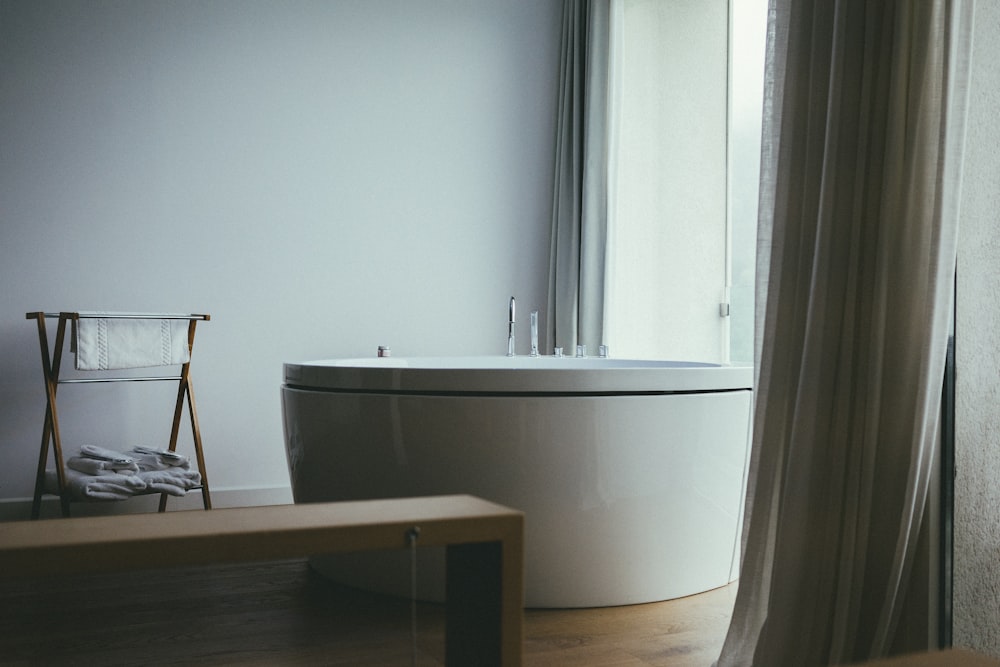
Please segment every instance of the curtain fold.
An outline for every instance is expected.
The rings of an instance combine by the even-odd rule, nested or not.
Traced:
[[[603,342],[605,255],[607,235],[608,125],[609,0],[564,0],[556,149],[551,231],[549,290],[546,324],[549,342],[571,354],[577,344],[586,344],[591,351]]]
[[[889,654],[909,579],[937,447],[939,404],[951,310],[972,9],[971,0],[886,1],[772,0],[769,12],[758,243],[757,384],[741,575],[733,617],[718,666],[836,665]]]

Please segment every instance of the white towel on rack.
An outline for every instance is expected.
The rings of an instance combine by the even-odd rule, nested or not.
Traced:
[[[100,318],[93,315],[110,315],[114,313],[80,313],[87,316],[74,321],[73,350],[76,354],[76,369],[81,370],[111,370],[174,365],[188,362],[190,358],[187,335],[189,321],[185,319],[160,319]]]
[[[165,450],[155,449],[143,446],[136,446],[126,454],[135,459],[140,470],[144,471],[155,470],[168,470],[173,468],[186,469],[190,468],[190,461],[188,457]]]
[[[96,476],[107,476],[115,474],[134,474],[139,472],[140,468],[136,462],[124,463],[119,463],[82,456],[76,456],[68,458],[65,465],[72,469],[85,474]]]
[[[124,500],[147,490],[147,483],[137,475],[124,475],[118,474],[93,476],[68,468],[65,471],[65,481],[66,487],[72,497],[81,500]],[[56,474],[54,470],[46,472],[46,490],[51,493],[58,493],[58,487]]]
[[[116,466],[126,467],[136,462],[133,458],[121,452],[104,448],[94,445],[84,445],[79,448],[80,456],[106,462],[112,464],[109,468]]]
[[[198,487],[201,483],[201,476],[197,471],[173,469],[175,470],[165,470],[143,471],[138,473],[138,477],[146,484],[147,490],[178,496],[184,496],[187,491]]]

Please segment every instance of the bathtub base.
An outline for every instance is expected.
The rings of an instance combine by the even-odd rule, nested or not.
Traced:
[[[472,396],[310,391],[285,387],[283,393],[286,441],[295,500],[301,502],[469,493],[525,512],[525,604],[529,607],[585,607],[626,605],[677,598],[723,586],[736,577],[751,395],[750,390],[626,396]],[[409,596],[409,557],[406,553],[313,559],[314,568],[337,581],[388,594]],[[443,557],[418,550],[418,597],[427,600],[443,600]]]

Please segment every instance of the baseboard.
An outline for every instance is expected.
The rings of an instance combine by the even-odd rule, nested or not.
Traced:
[[[237,507],[290,504],[293,500],[290,487],[281,487],[212,489],[212,504],[214,508]],[[72,503],[71,510],[74,516],[92,516],[150,512],[157,511],[159,495],[135,497],[126,501],[114,502]],[[26,520],[30,518],[32,501],[29,497],[28,498],[0,499],[0,521]],[[194,491],[183,497],[178,498],[172,497],[168,500],[167,511],[197,509],[202,509],[203,505],[200,492]],[[54,496],[45,496],[42,503],[41,518],[55,518],[61,516],[58,499]]]

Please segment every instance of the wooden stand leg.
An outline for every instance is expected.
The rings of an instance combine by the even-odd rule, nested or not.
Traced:
[[[512,574],[512,562],[504,569],[504,546],[500,541],[451,545],[447,546],[446,587],[446,665],[499,666],[521,665],[521,604],[517,602],[517,610],[510,608],[512,599],[521,600],[522,579]]]

